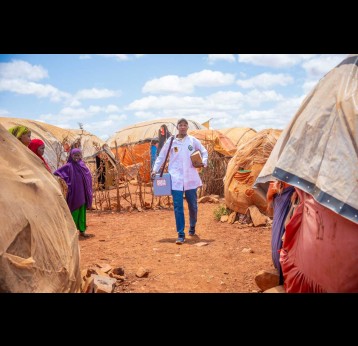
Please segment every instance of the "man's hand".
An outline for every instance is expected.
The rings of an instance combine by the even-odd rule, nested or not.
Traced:
[[[204,164],[202,163],[197,163],[193,166],[196,168],[200,168],[204,167]]]
[[[151,174],[151,179],[154,180],[156,175],[156,172],[152,171]]]

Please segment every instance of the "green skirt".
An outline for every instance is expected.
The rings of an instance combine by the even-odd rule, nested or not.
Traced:
[[[78,230],[81,232],[85,232],[86,228],[86,204],[83,204],[81,207],[75,210],[71,213],[74,221]]]

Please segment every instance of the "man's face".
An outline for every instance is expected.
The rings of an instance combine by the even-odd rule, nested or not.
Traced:
[[[180,135],[186,135],[188,130],[188,124],[185,122],[184,121],[180,122],[177,126],[177,130],[178,129]]]

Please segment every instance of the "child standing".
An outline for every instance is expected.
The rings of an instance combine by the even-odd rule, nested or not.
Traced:
[[[43,162],[47,170],[51,173],[52,173],[50,168],[47,163],[43,157],[44,152],[45,148],[45,143],[40,139],[32,139],[30,143],[28,147],[28,148],[36,154]]]
[[[67,163],[55,171],[54,175],[58,176],[64,180],[68,188],[66,199],[68,205],[77,228],[80,232],[80,236],[89,237],[89,235],[85,233],[86,229],[86,208],[92,208],[92,176],[90,171],[86,165],[82,160],[82,151],[78,148],[72,149]]]

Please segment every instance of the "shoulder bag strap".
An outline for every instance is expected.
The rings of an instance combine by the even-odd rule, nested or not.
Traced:
[[[162,177],[168,157],[173,141],[174,137],[174,134],[171,139],[171,140],[166,156],[165,161],[164,161],[160,175],[160,177]]]

